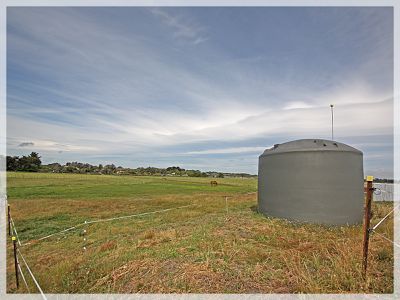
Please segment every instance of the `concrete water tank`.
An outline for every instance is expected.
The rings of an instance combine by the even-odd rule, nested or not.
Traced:
[[[335,225],[357,224],[362,222],[364,197],[363,188],[363,156],[362,152],[348,145],[330,140],[312,139],[303,139],[276,145],[263,153],[259,158],[258,187],[258,210],[265,215],[299,221]]]

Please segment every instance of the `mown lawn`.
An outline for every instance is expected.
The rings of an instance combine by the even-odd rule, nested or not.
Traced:
[[[371,236],[368,278],[364,281],[361,275],[362,226],[332,227],[295,223],[263,216],[256,212],[256,179],[218,179],[218,187],[210,187],[210,178],[107,176],[91,175],[8,173],[8,195],[12,213],[19,236],[23,243],[32,242],[20,248],[45,293],[303,293],[393,293],[393,247],[379,236]],[[68,232],[42,241],[36,241],[41,237],[84,222],[178,207],[187,205],[193,206],[163,212],[107,222],[84,225]],[[7,287],[9,293],[22,293],[27,292],[23,284],[16,290],[11,246],[9,241],[7,256]],[[373,225],[393,207],[389,203],[374,204]],[[389,238],[393,238],[393,222],[390,218],[378,230]],[[28,281],[31,291],[37,292],[31,280]],[[229,196],[226,208],[225,196]]]

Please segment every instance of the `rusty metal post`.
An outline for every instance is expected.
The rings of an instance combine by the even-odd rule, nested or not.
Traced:
[[[363,236],[363,256],[362,273],[364,278],[366,278],[367,265],[368,259],[368,253],[369,239],[370,229],[371,207],[372,198],[374,189],[372,184],[373,180],[373,176],[367,176],[367,183],[365,203],[364,210]]]
[[[10,209],[10,205],[8,205],[8,228],[9,236],[11,236],[11,222]]]
[[[14,255],[15,270],[16,278],[16,285],[18,289],[19,287],[19,279],[18,266],[17,253],[17,249],[16,238],[14,235],[12,238],[13,243]]]

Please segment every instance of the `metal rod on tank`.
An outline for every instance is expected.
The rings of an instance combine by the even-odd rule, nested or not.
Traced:
[[[335,106],[332,104],[330,104],[331,110],[331,138],[333,141],[334,137],[333,130],[334,118],[333,107]]]

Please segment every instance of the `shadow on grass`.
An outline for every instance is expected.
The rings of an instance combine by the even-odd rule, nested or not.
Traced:
[[[254,212],[255,213],[259,213],[258,206],[256,205],[252,205],[254,206],[250,206],[250,210]]]

